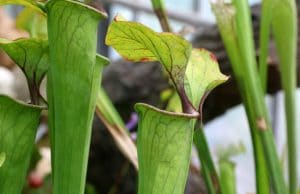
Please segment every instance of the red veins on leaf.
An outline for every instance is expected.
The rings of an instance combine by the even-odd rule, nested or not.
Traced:
[[[217,61],[217,59],[215,55],[211,53],[210,52],[210,56],[213,61]]]

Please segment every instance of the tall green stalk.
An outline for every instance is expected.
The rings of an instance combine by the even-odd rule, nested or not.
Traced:
[[[48,16],[49,59],[51,64],[49,68],[47,93],[49,102],[49,122],[51,130],[51,139],[53,174],[53,190],[54,194],[83,194],[85,186],[88,157],[91,133],[91,127],[95,109],[96,99],[98,89],[100,82],[101,71],[106,61],[101,59],[102,64],[97,62],[96,51],[98,22],[106,16],[90,7],[75,1],[63,0],[51,0],[46,5]]]
[[[297,156],[298,154],[296,142],[297,137],[296,128],[296,101],[295,97],[296,85],[297,65],[296,61],[297,57],[296,51],[298,42],[297,41],[298,34],[297,33],[297,10],[295,0],[278,0],[273,2],[272,17],[272,30],[274,38],[276,44],[276,48],[279,58],[280,65],[281,81],[284,92],[285,107],[287,135],[288,155],[289,188],[290,194],[296,194],[298,182],[297,177],[298,168],[297,163]],[[269,5],[271,6],[271,1]]]
[[[254,48],[249,7],[247,1],[243,0],[234,0],[234,7],[219,2],[213,5],[215,13],[217,16],[218,25],[234,70],[242,95],[247,110],[248,118],[253,123],[249,126],[256,126],[251,129],[253,143],[254,145],[256,162],[262,161],[265,159],[267,164],[266,166],[261,163],[264,167],[267,167],[274,190],[274,192],[278,194],[287,193],[287,191],[280,165],[273,136],[271,127],[269,123],[260,80],[257,75],[258,71],[256,65]],[[268,190],[267,186],[264,181],[263,185],[259,180],[266,181],[266,172],[264,168],[260,164],[256,163],[257,191],[262,193]],[[265,176],[264,180],[257,175],[261,173]],[[265,157],[261,154],[262,151],[260,145],[262,146]]]
[[[196,147],[198,152],[198,156],[200,160],[201,166],[201,172],[203,173],[203,177],[205,181],[208,192],[211,194],[221,193],[220,182],[218,175],[213,162],[207,142],[204,132],[204,128],[200,126],[203,124],[199,124],[199,123],[195,125],[194,139],[194,143]]]
[[[246,91],[246,87],[243,72],[242,61],[241,57],[239,53],[239,48],[237,44],[236,34],[234,25],[235,25],[234,16],[234,8],[230,5],[221,4],[212,4],[216,17],[219,29],[226,49],[232,65],[234,74],[238,82],[237,82],[244,104],[248,119],[251,134],[255,166],[256,176],[256,190],[258,194],[269,193],[268,177],[267,168],[265,162],[265,157],[264,157],[262,144],[259,137],[258,129],[256,125],[255,119],[250,101],[251,98]]]
[[[221,160],[220,162],[219,160],[220,171],[220,175],[221,185],[224,193],[229,194],[236,194],[236,185],[235,168],[235,164],[230,161],[226,160]]]
[[[272,129],[269,122],[266,110],[266,106],[264,102],[264,98],[260,84],[260,80],[256,78],[257,71],[256,68],[255,55],[254,51],[252,30],[251,28],[249,7],[246,1],[235,1],[235,4],[237,12],[236,20],[237,26],[237,33],[241,37],[239,41],[239,45],[241,50],[242,57],[244,58],[243,63],[244,61],[246,69],[245,72],[246,79],[245,81],[248,87],[250,100],[255,118],[256,124],[257,125],[263,146],[266,160],[272,183],[275,193],[286,193],[286,188],[283,175],[281,169],[272,132]]]
[[[153,9],[156,15],[159,20],[160,23],[163,30],[163,31],[167,32],[171,32],[172,30],[169,23],[167,15],[165,9],[164,5],[163,0],[151,0]]]

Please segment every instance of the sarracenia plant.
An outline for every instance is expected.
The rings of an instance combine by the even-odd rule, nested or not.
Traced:
[[[195,131],[194,136],[194,144],[197,150],[199,159],[201,164],[201,170],[200,172],[203,177],[205,181],[207,190],[210,194],[219,193],[227,193],[228,189],[226,189],[229,182],[218,178],[218,175],[214,164],[212,158],[205,134],[200,114],[200,118],[194,127]],[[205,86],[211,82],[210,78],[215,78],[211,76],[210,77],[208,72],[203,71],[206,67],[209,63],[209,59],[203,61],[199,61],[199,57],[194,57],[194,64],[198,64],[197,66],[193,65],[188,66],[186,74],[187,76],[194,75],[188,79],[197,79],[201,85],[196,84],[193,88],[189,88],[190,92],[194,90],[195,91],[200,91],[202,97],[200,101],[197,95],[193,97],[194,99],[193,104],[195,107],[199,107],[200,111],[201,111],[203,103],[209,92],[210,91],[205,90]],[[164,8],[163,0],[151,0],[153,7],[154,12],[155,12],[164,32],[171,32],[171,28],[168,20],[166,12]],[[166,109],[177,112],[181,112],[181,103],[177,93],[174,93],[170,98]],[[212,74],[218,71],[218,65],[215,65],[210,68]],[[230,171],[223,171],[223,177],[226,176],[226,172]]]
[[[49,122],[51,130],[51,143],[53,172],[53,186],[54,194],[64,193],[65,194],[82,194],[84,191],[85,179],[90,141],[92,121],[95,109],[96,98],[100,80],[100,73],[106,60],[99,56],[96,56],[97,28],[99,20],[106,16],[96,10],[74,1],[67,1],[57,0],[55,1],[50,1],[46,4],[46,8],[48,16],[48,30],[50,67],[48,74],[48,80],[47,93],[49,105]]]
[[[257,70],[249,7],[247,0],[234,0],[233,3],[226,4],[222,0],[218,0],[211,4],[215,13],[220,32],[232,65],[245,106],[251,131],[255,162],[257,193],[260,194],[270,193],[269,185],[269,179],[275,194],[288,193],[279,161],[272,132],[272,127],[269,121],[264,100],[264,94],[266,89],[268,45],[270,33],[272,31],[275,41],[277,50],[279,57],[282,80],[282,85],[285,92],[285,100],[287,124],[289,163],[289,168],[290,194],[295,194],[297,189],[297,170],[296,159],[297,153],[296,149],[295,118],[295,99],[296,77],[296,63],[297,27],[296,8],[294,0],[274,1],[264,0],[263,4],[260,37],[260,43],[259,70]]]
[[[101,70],[108,60],[100,55],[96,55],[97,29],[98,22],[106,15],[90,7],[75,1],[63,0],[52,0],[44,4],[35,1],[25,0],[9,0],[0,2],[0,4],[20,4],[36,11],[43,17],[47,17],[48,36],[42,38],[39,34],[45,35],[45,30],[37,31],[37,29],[30,31],[32,38],[14,41],[0,40],[0,47],[12,58],[25,74],[28,82],[32,105],[28,105],[14,101],[4,96],[0,96],[0,146],[1,162],[0,175],[0,193],[11,194],[19,194],[23,186],[38,123],[43,104],[47,104],[38,91],[43,77],[47,74],[48,81],[47,86],[47,93],[49,109],[49,123],[51,134],[52,161],[54,194],[83,194],[86,178],[87,163],[91,132],[92,119],[94,114],[97,94],[101,76]],[[26,24],[25,20],[19,24]],[[24,27],[33,28],[25,25]]]
[[[227,80],[227,77],[220,73],[216,59],[213,54],[203,49],[192,49],[191,44],[182,38],[174,34],[168,33],[157,33],[139,23],[129,22],[120,16],[117,16],[109,27],[106,39],[106,43],[116,49],[125,59],[136,62],[159,61],[163,66],[180,98],[182,106],[183,113],[177,113],[161,110],[146,104],[138,103],[135,108],[139,115],[138,138],[137,143],[138,151],[139,173],[139,183],[138,190],[139,194],[183,194],[187,177],[194,131],[195,126],[201,126],[202,105],[207,93],[215,87]]]

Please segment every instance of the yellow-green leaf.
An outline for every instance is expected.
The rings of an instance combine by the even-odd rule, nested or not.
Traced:
[[[30,35],[31,38],[43,38],[47,39],[48,38],[47,33],[47,21],[45,15],[44,15],[39,12],[35,12],[33,8],[29,7],[27,7],[21,11],[18,15],[16,19],[16,25],[18,29],[21,29],[27,31]]]
[[[173,82],[178,89],[183,85],[184,76],[186,68],[190,55],[192,47],[190,43],[181,37],[170,33],[157,33],[145,26],[139,23],[126,21],[121,16],[117,16],[111,24],[108,30],[106,38],[106,44],[112,46],[123,57],[128,60],[136,62],[159,61],[164,67]]]
[[[219,65],[216,58],[214,54],[204,49],[193,49],[192,52],[185,76],[185,88],[187,95],[194,106],[198,107],[202,98],[205,94],[213,89],[217,86],[225,82],[229,78],[220,72]]]
[[[22,5],[26,7],[29,7],[43,14],[44,16],[45,14],[45,13],[43,9],[41,3],[40,5],[37,1],[31,0],[1,0],[0,3],[0,5],[10,5],[8,4]]]

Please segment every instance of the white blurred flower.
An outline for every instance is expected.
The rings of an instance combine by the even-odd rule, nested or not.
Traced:
[[[14,91],[14,76],[12,72],[7,69],[3,67],[0,67],[0,94],[9,95],[7,96],[15,97],[16,95]]]
[[[220,3],[231,4],[232,2],[232,0],[211,0],[209,1],[213,4]]]

